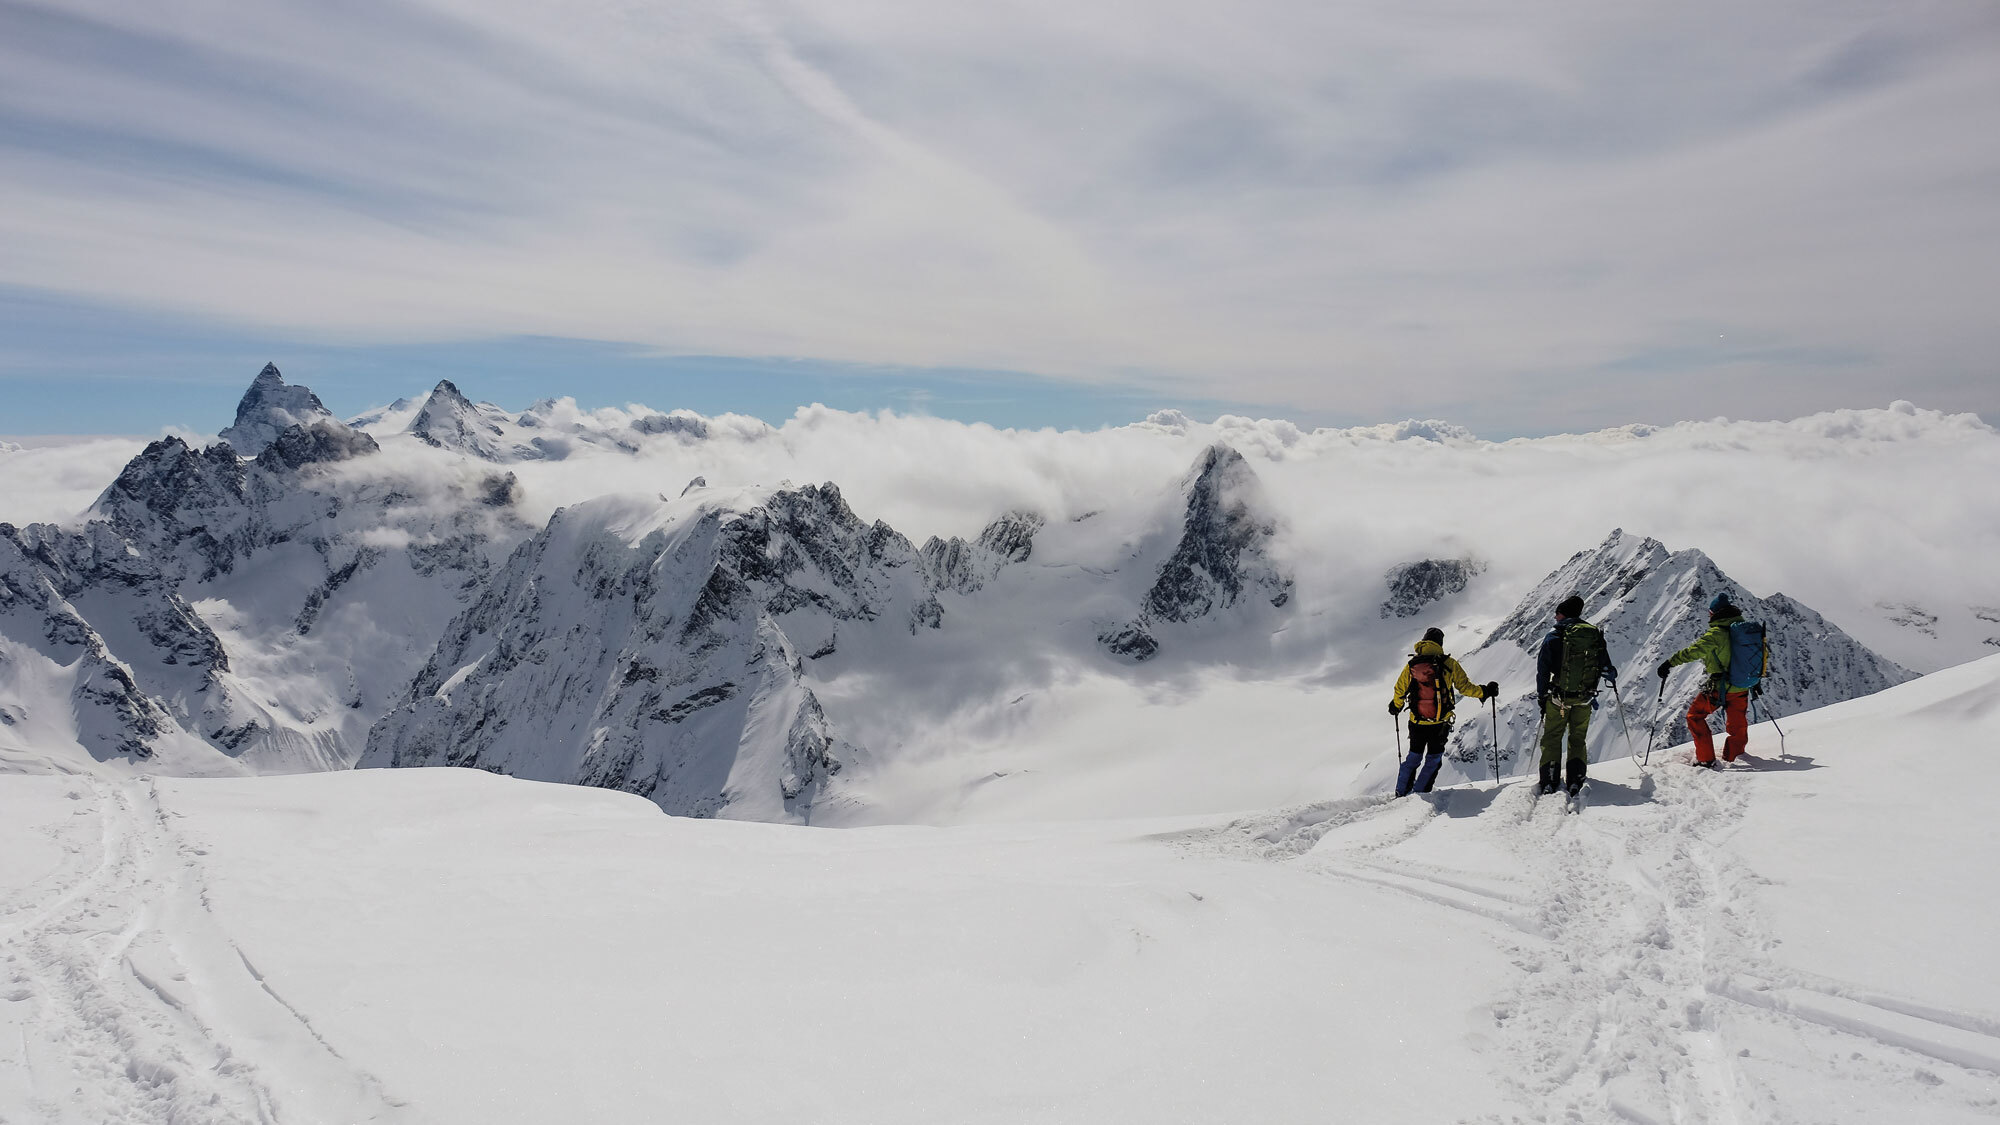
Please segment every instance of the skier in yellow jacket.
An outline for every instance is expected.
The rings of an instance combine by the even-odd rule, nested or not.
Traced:
[[[1413,791],[1430,792],[1441,767],[1443,751],[1453,723],[1454,691],[1482,700],[1496,696],[1500,688],[1496,681],[1480,685],[1472,682],[1456,660],[1443,652],[1443,631],[1431,627],[1414,647],[1413,654],[1398,676],[1388,711],[1393,717],[1409,706],[1410,752],[1400,765],[1395,796],[1400,797]]]

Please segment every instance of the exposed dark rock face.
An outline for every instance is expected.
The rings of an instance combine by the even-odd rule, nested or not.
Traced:
[[[285,383],[277,367],[268,363],[255,378],[238,405],[234,423],[220,434],[220,438],[240,455],[253,458],[259,455],[286,430],[294,426],[310,426],[324,422],[339,423],[309,388]]]
[[[1105,626],[1098,634],[1099,642],[1110,654],[1134,661],[1148,660],[1160,652],[1162,626],[1192,623],[1238,607],[1260,602],[1279,609],[1290,601],[1294,582],[1279,571],[1266,552],[1276,532],[1276,522],[1266,514],[1259,481],[1240,453],[1225,444],[1216,444],[1203,451],[1183,480],[1184,509],[1179,535],[1141,602],[1140,615],[1130,622]]]
[[[1197,462],[1186,485],[1186,512],[1180,542],[1161,570],[1143,605],[1147,616],[1160,621],[1187,622],[1255,595],[1280,608],[1289,600],[1293,581],[1279,574],[1263,552],[1275,532],[1275,522],[1252,507],[1255,476],[1239,452],[1221,443],[1207,449]]]
[[[371,436],[334,421],[319,421],[308,425],[289,426],[255,458],[258,466],[272,472],[294,471],[311,464],[338,462],[378,452],[380,447]]]
[[[1881,602],[1876,605],[1891,622],[1933,638],[1937,636],[1938,615],[1914,604]]]
[[[1427,559],[1400,565],[1391,569],[1384,577],[1389,592],[1379,611],[1382,618],[1414,616],[1426,607],[1464,591],[1472,579],[1485,570],[1485,564],[1471,558]]]
[[[120,621],[121,632],[140,648],[128,649],[127,658],[174,670],[154,677],[185,688],[179,697],[193,704],[218,703],[217,676],[230,670],[222,643],[149,559],[128,549],[130,544],[103,522],[92,522],[80,533],[41,524],[20,528],[0,522],[0,632],[35,645],[61,665],[79,664],[72,696],[80,741],[99,760],[115,756],[150,758],[160,737],[175,729],[176,718],[168,704],[146,691],[133,664],[117,656],[76,604]]]
[[[522,500],[523,492],[515,473],[510,472],[492,474],[484,478],[478,494],[479,503],[485,506],[498,508],[516,505]]]
[[[228,444],[217,443],[198,453],[176,437],[154,441],[135,457],[99,498],[91,511],[142,552],[170,569],[178,562],[205,580],[232,571],[238,558],[284,533],[270,524],[243,518],[248,511],[270,503],[282,490],[272,486],[267,475],[253,464],[247,466]]]
[[[976,593],[1006,565],[1027,561],[1032,553],[1034,536],[1044,524],[1042,517],[1033,513],[1012,511],[991,522],[971,544],[956,536],[948,540],[931,537],[921,549],[923,566],[932,589],[967,594]]]
[[[1139,623],[1133,622],[1107,629],[1098,635],[1098,641],[1110,654],[1138,662],[1143,662],[1157,655],[1160,646],[1156,638]]]
[[[650,435],[669,434],[694,440],[706,439],[709,435],[709,427],[706,420],[696,415],[676,412],[671,414],[653,414],[642,417],[632,422],[632,428],[642,434]]]
[[[466,765],[525,777],[602,786],[641,794],[676,814],[806,820],[820,786],[840,768],[840,744],[807,682],[794,636],[810,641],[815,658],[833,655],[837,629],[934,627],[943,617],[916,550],[894,529],[857,518],[833,484],[775,491],[750,508],[696,508],[633,540],[610,530],[635,518],[627,502],[597,501],[560,512],[513,556],[480,598],[453,622],[404,702],[375,725],[363,766]]]

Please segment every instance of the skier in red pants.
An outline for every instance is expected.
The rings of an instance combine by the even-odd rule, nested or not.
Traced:
[[[1718,709],[1724,711],[1726,736],[1722,761],[1733,762],[1746,751],[1748,736],[1747,712],[1752,688],[1732,685],[1730,671],[1732,640],[1730,627],[1742,621],[1742,612],[1729,601],[1726,594],[1720,594],[1710,603],[1710,626],[1703,636],[1662,663],[1657,672],[1664,681],[1674,666],[1700,660],[1709,674],[1704,690],[1695,697],[1686,714],[1687,723],[1696,747],[1692,766],[1718,768],[1707,718]]]

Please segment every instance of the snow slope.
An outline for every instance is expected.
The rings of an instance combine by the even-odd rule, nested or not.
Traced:
[[[1461,788],[1398,802],[1354,795],[1238,818],[842,831],[667,817],[636,797],[453,770],[388,770],[238,779],[0,778],[0,1045],[0,1103],[0,1118],[52,1122],[705,1120],[709,1121],[1302,1121],[1979,1122],[2000,1114],[2000,992],[1984,942],[1995,907],[1966,885],[2000,861],[1987,800],[1939,799],[1941,773],[1961,795],[2000,792],[2000,657],[1792,719],[1781,759],[1770,726],[1753,729],[1754,768],[1699,773],[1666,758],[1607,766],[1580,817],[1532,801],[1524,786]]]

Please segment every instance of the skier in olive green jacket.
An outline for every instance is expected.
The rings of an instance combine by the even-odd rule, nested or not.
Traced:
[[[1735,762],[1747,749],[1748,726],[1747,713],[1752,689],[1728,685],[1732,644],[1730,626],[1742,620],[1742,613],[1724,594],[1718,594],[1710,604],[1710,627],[1700,638],[1659,665],[1658,674],[1664,682],[1673,667],[1699,660],[1710,675],[1703,691],[1696,695],[1685,716],[1696,747],[1691,765],[1719,770],[1707,719],[1716,710],[1724,711],[1726,736],[1722,761]]]
[[[1587,731],[1600,679],[1616,684],[1616,673],[1600,630],[1581,618],[1585,602],[1574,593],[1556,606],[1554,626],[1543,642],[1538,653],[1536,687],[1543,722],[1539,790],[1544,795],[1562,789],[1574,798],[1585,782],[1588,760]],[[1563,754],[1565,734],[1568,741],[1566,762]]]

